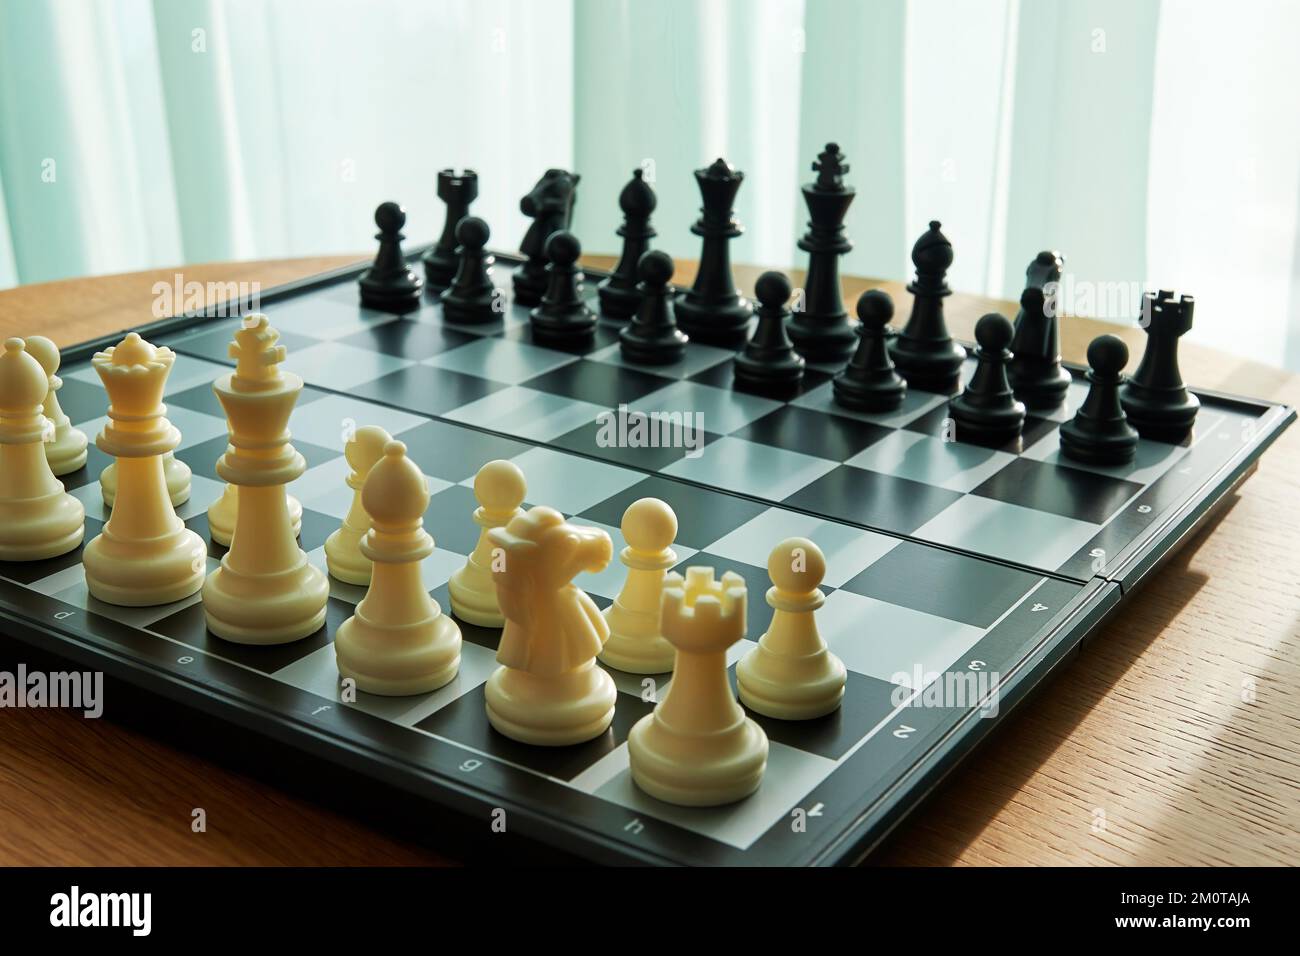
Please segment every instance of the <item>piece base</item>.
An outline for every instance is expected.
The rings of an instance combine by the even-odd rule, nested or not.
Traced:
[[[856,349],[857,337],[848,321],[847,313],[827,316],[812,316],[805,313],[796,313],[788,323],[787,330],[795,350],[809,362],[822,363],[843,362],[848,360]]]
[[[290,643],[315,633],[324,625],[329,592],[328,577],[313,565],[307,564],[304,555],[300,566],[282,575],[245,579],[233,573],[224,564],[204,581],[202,597],[208,630],[222,639],[240,644],[267,645]]]
[[[832,380],[832,395],[835,402],[843,407],[866,412],[886,412],[895,410],[901,406],[905,398],[908,384],[899,376],[878,384],[863,384],[847,378],[841,373]]]
[[[411,696],[431,692],[449,683],[457,674],[460,666],[462,641],[460,630],[448,616],[440,615],[409,628],[396,628],[389,632],[378,628],[355,615],[340,625],[334,641],[337,665],[341,677],[352,678],[360,691],[383,696]]]
[[[1056,377],[1029,381],[1017,381],[1014,375],[1009,376],[1015,397],[1022,402],[1030,409],[1044,411],[1058,408],[1064,401],[1073,378],[1067,370],[1058,367]]]
[[[81,441],[77,442],[66,443],[60,447],[56,442],[46,446],[46,458],[52,472],[56,477],[66,475],[79,470],[84,467],[88,459],[88,443],[83,435]]]
[[[466,586],[463,582],[463,567],[454,572],[448,583],[448,589],[452,613],[462,621],[479,626],[498,629],[504,627],[505,620],[498,603],[495,591],[490,594]]]
[[[1100,439],[1074,428],[1073,421],[1062,424],[1059,430],[1060,453],[1066,458],[1083,464],[1119,467],[1130,463],[1135,459],[1138,437],[1136,430],[1130,435]]]
[[[752,719],[746,718],[727,748],[729,753],[719,759],[706,755],[691,759],[671,755],[671,751],[689,749],[691,742],[667,732],[652,713],[642,718],[631,730],[628,741],[629,765],[634,784],[652,797],[674,805],[702,807],[719,806],[736,802],[754,793],[760,786],[766,767],[769,745],[766,735]],[[712,739],[710,750],[719,742]]]
[[[131,553],[140,549],[140,544],[115,541],[103,532],[87,544],[82,556],[88,591],[93,597],[108,604],[131,607],[170,604],[190,596],[203,587],[206,573],[206,546],[196,533],[182,527],[168,546],[163,558]]]
[[[692,300],[690,292],[680,295],[675,302],[675,315],[678,326],[693,342],[723,346],[739,346],[746,340],[750,321],[753,315],[753,305],[741,295],[716,302],[697,302]]]
[[[597,290],[601,314],[608,318],[622,321],[629,319],[635,314],[643,298],[642,294],[634,289],[626,289],[608,284],[611,280],[607,278],[597,285]]]
[[[44,560],[66,554],[76,549],[84,540],[84,520],[79,527],[53,540],[34,543],[10,544],[0,543],[0,561],[13,562],[20,562]]]
[[[485,684],[486,713],[491,724],[500,733],[519,742],[541,746],[567,746],[587,741],[604,734],[613,720],[617,691],[610,675],[593,663],[587,670],[560,676],[551,681],[504,667],[498,668]],[[546,691],[556,683],[570,685],[573,692],[556,707],[545,706]]]
[[[598,659],[605,665],[627,673],[651,675],[669,673],[674,669],[676,651],[671,644],[661,636],[646,637],[611,633]]]

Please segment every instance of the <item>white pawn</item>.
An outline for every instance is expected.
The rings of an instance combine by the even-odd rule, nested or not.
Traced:
[[[238,486],[227,483],[222,494],[209,506],[207,514],[210,538],[216,543],[225,547],[230,547],[238,514],[239,494]],[[299,500],[293,496],[285,495],[293,537],[299,537],[301,530],[303,508]],[[189,495],[187,486],[186,497]]]
[[[766,600],[775,611],[769,628],[756,645],[737,665],[736,673],[740,699],[749,709],[766,716],[784,720],[805,720],[827,715],[840,706],[846,682],[846,666],[830,651],[816,628],[815,613],[826,600],[819,587],[826,570],[824,555],[815,543],[805,538],[791,538],[782,542],[769,554],[768,571],[774,586],[767,591]]]
[[[192,472],[188,465],[175,457],[174,452],[167,452],[163,457],[163,470],[169,498],[173,507],[179,507],[189,499],[192,489]],[[110,462],[101,473],[100,480],[101,495],[105,505],[111,508],[115,502],[117,486],[117,469],[116,462]]]
[[[48,422],[41,409],[50,385],[48,376],[37,359],[27,353],[23,338],[7,338],[0,359],[0,561],[42,560],[64,554],[80,546],[84,533],[84,507],[54,475],[47,460],[43,440],[48,434]]]
[[[383,456],[385,447],[392,440],[390,434],[380,426],[366,426],[356,430],[345,444],[345,458],[352,470],[345,481],[354,491],[353,501],[342,525],[327,538],[324,547],[329,574],[342,582],[360,586],[369,585],[371,578],[372,564],[362,551],[361,544],[371,526],[371,520],[362,501],[364,483],[372,468]],[[301,516],[301,505],[299,505],[299,528]],[[232,492],[235,486],[227,486]]]
[[[85,465],[88,455],[88,439],[84,432],[72,427],[70,420],[61,408],[56,392],[62,387],[62,379],[56,374],[61,362],[59,350],[51,340],[43,336],[30,336],[26,338],[26,349],[38,362],[48,378],[48,391],[43,404],[43,413],[53,426],[53,431],[44,445],[46,456],[54,475],[61,476],[78,470]]]
[[[661,623],[665,636],[677,650],[673,679],[663,700],[631,729],[628,740],[630,770],[635,783],[653,797],[683,806],[715,806],[737,801],[758,789],[765,771],[769,746],[765,733],[738,705],[728,682],[726,651],[745,634],[746,590],[741,576],[729,571],[717,582],[710,567],[689,567],[684,581],[678,573],[665,576]]]
[[[521,506],[526,494],[526,480],[518,466],[508,460],[495,460],[487,463],[477,472],[474,483],[474,493],[479,505],[473,515],[474,522],[482,529],[474,550],[463,567],[454,572],[448,583],[452,611],[462,620],[472,624],[493,628],[503,627],[505,622],[498,599],[496,585],[492,577],[494,547],[488,535],[493,528],[504,527],[515,517],[523,513]]]
[[[620,559],[629,569],[623,588],[614,603],[603,612],[610,628],[610,635],[599,658],[605,664],[625,672],[644,674],[664,673],[672,670],[675,650],[660,632],[661,601],[665,572],[678,562],[672,546],[678,527],[676,515],[667,503],[657,498],[642,498],[628,507],[622,517],[621,530],[627,544],[620,554]]]
[[[361,545],[362,552],[373,564],[370,587],[355,611],[339,628],[334,643],[340,676],[354,679],[359,690],[380,695],[401,696],[428,693],[452,681],[459,669],[462,638],[456,623],[443,612],[424,587],[420,563],[434,551],[434,541],[423,528],[423,516],[430,500],[427,482],[419,468],[406,456],[406,446],[400,441],[387,442],[381,460],[371,468],[362,488],[363,505],[373,524]]]

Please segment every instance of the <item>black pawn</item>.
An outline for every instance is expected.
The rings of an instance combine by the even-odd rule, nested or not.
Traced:
[[[546,242],[547,266],[547,287],[539,305],[531,311],[530,318],[534,336],[539,340],[559,343],[576,341],[592,337],[596,324],[596,315],[586,304],[583,298],[582,271],[575,265],[581,254],[581,245],[572,233],[562,230],[552,234]]]
[[[483,251],[491,232],[483,219],[470,216],[462,219],[456,227],[455,236],[457,242],[456,255],[459,263],[453,282],[440,295],[444,315],[448,321],[465,324],[492,322],[500,317],[500,311],[495,307],[498,293],[489,274],[495,258]]]
[[[1172,291],[1161,291],[1158,296],[1145,293],[1141,323],[1148,337],[1142,359],[1136,371],[1120,391],[1120,399],[1129,421],[1143,438],[1170,443],[1182,442],[1192,429],[1199,407],[1199,400],[1187,390],[1181,377],[1177,351],[1179,338],[1192,328],[1194,298],[1188,294],[1175,299]]]
[[[977,367],[966,389],[949,401],[949,412],[956,425],[957,440],[983,445],[1003,446],[1016,441],[1022,431],[1026,415],[1025,405],[1015,398],[1008,380],[1007,367],[1013,355],[1007,348],[1014,334],[1011,321],[999,313],[988,313],[977,322],[975,330]]]
[[[1015,333],[1011,346],[1014,356],[1009,368],[1009,378],[1016,396],[1032,409],[1055,409],[1064,401],[1072,377],[1061,365],[1058,314],[1055,290],[1061,279],[1063,259],[1058,252],[1047,250],[1039,253],[1026,270],[1026,286],[1020,299],[1021,308],[1015,320]]]
[[[569,228],[580,175],[561,169],[553,168],[548,170],[520,201],[521,212],[532,220],[520,244],[520,251],[527,259],[512,275],[514,300],[517,304],[531,306],[539,304],[547,287],[547,267],[546,244],[551,234]]]
[[[1116,336],[1105,334],[1094,339],[1089,345],[1087,356],[1090,367],[1088,379],[1091,384],[1088,394],[1074,417],[1059,427],[1060,452],[1067,457],[1086,464],[1109,466],[1123,465],[1134,460],[1139,434],[1129,423],[1120,400],[1120,387],[1124,380],[1122,371],[1130,356],[1126,344]]]
[[[444,289],[452,282],[456,274],[459,262],[457,226],[469,213],[470,206],[478,194],[477,174],[471,169],[458,174],[454,170],[444,169],[437,173],[437,195],[446,206],[446,217],[441,235],[435,245],[423,257],[427,285],[431,289]]]
[[[859,320],[857,331],[858,343],[855,353],[845,369],[835,376],[832,385],[833,397],[838,404],[857,410],[872,412],[884,412],[898,408],[906,395],[907,384],[897,372],[888,354],[886,329],[894,313],[893,300],[883,290],[870,290],[859,296],[856,309]]]
[[[652,188],[644,179],[643,169],[637,168],[619,196],[619,203],[625,220],[616,233],[623,238],[621,256],[612,274],[598,284],[597,288],[602,314],[610,318],[621,320],[629,318],[636,312],[641,300],[639,288],[639,265],[642,257],[648,250],[650,241],[657,233],[650,223],[650,217],[657,204],[657,198]]]
[[[790,314],[786,306],[792,294],[792,284],[785,274],[770,270],[759,277],[755,286],[755,294],[759,303],[757,327],[743,351],[734,358],[734,371],[737,387],[745,390],[778,395],[794,393],[804,375],[805,361],[795,350],[786,329],[786,324]]]
[[[947,329],[943,311],[943,299],[952,293],[946,282],[946,272],[953,259],[952,245],[941,232],[939,221],[931,221],[928,231],[913,245],[912,256],[917,275],[907,289],[914,295],[913,309],[904,329],[890,344],[891,357],[900,373],[913,389],[949,394],[957,385],[966,353],[962,347],[954,343]]]
[[[700,261],[695,282],[677,301],[677,317],[680,325],[694,341],[736,348],[744,341],[753,312],[753,305],[736,291],[730,261],[729,242],[744,232],[732,213],[734,201],[745,175],[719,158],[713,164],[694,173],[702,198],[701,217],[690,230],[702,238]]]
[[[852,243],[844,233],[843,220],[855,197],[854,187],[843,184],[843,175],[850,170],[837,144],[829,142],[811,168],[818,174],[816,180],[803,186],[802,191],[809,214],[809,231],[798,241],[798,247],[809,254],[803,307],[790,321],[789,334],[796,348],[807,360],[815,362],[837,362],[846,360],[854,350],[854,335],[842,298],[839,279],[839,258],[852,249]]]
[[[621,355],[630,362],[651,365],[671,364],[683,358],[688,337],[677,328],[669,283],[674,271],[674,264],[669,254],[655,250],[642,255],[637,266],[641,299],[635,317],[619,331]]]
[[[379,249],[372,265],[358,279],[362,304],[367,307],[400,314],[419,309],[423,280],[408,268],[400,243],[405,237],[401,231],[406,221],[406,215],[402,207],[394,202],[384,202],[377,207],[374,218],[379,231],[375,237],[379,242]]]

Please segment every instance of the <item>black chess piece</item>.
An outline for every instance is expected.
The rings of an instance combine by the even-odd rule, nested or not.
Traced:
[[[798,242],[799,248],[809,253],[803,308],[795,313],[789,325],[789,335],[797,351],[810,362],[836,362],[846,360],[855,349],[854,335],[842,297],[839,279],[839,258],[852,249],[852,243],[844,233],[843,220],[855,196],[854,188],[843,184],[843,175],[850,169],[836,143],[828,143],[811,168],[818,174],[816,181],[803,186],[802,191],[809,213],[809,230]]]
[[[495,258],[484,250],[491,232],[485,221],[477,217],[468,216],[461,219],[456,228],[458,268],[451,285],[439,295],[445,318],[452,323],[473,324],[491,322],[500,318],[501,310],[498,304],[498,291],[493,284],[490,272]]]
[[[427,287],[431,290],[438,290],[447,288],[455,277],[458,266],[458,246],[457,226],[469,213],[470,205],[478,196],[478,181],[476,172],[468,169],[458,174],[453,169],[443,169],[437,173],[437,195],[446,206],[446,217],[441,235],[435,244],[423,257]]]
[[[1069,372],[1062,368],[1059,344],[1059,288],[1064,260],[1059,252],[1046,250],[1039,253],[1026,269],[1026,285],[1020,299],[1021,308],[1015,319],[1015,333],[1011,346],[1014,357],[1008,371],[1015,395],[1031,409],[1055,409],[1064,401],[1071,379]]]
[[[1128,347],[1121,338],[1106,333],[1094,339],[1088,347],[1087,356],[1090,367],[1088,374],[1090,389],[1074,417],[1059,427],[1060,450],[1064,456],[1086,464],[1109,466],[1123,465],[1134,460],[1139,436],[1137,430],[1129,423],[1120,399],[1120,389],[1124,379],[1123,370],[1129,359]]]
[[[621,354],[630,362],[651,365],[671,364],[683,358],[688,337],[676,327],[671,289],[669,285],[675,266],[670,256],[662,251],[652,250],[643,254],[637,265],[641,300],[635,316],[619,333]]]
[[[836,403],[851,409],[872,412],[885,412],[898,408],[904,400],[907,384],[897,372],[888,354],[886,329],[895,312],[892,299],[884,290],[868,290],[858,298],[856,310],[859,321],[857,329],[858,345],[848,365],[833,378],[832,393]]]
[[[611,319],[624,320],[636,313],[641,300],[639,270],[642,257],[649,250],[649,242],[657,233],[650,222],[650,217],[657,204],[657,198],[651,186],[645,181],[643,168],[637,168],[619,195],[619,203],[625,220],[616,233],[623,239],[621,256],[613,272],[598,285],[597,289],[602,314]]]
[[[1200,404],[1198,398],[1187,390],[1180,373],[1177,351],[1179,338],[1190,330],[1193,322],[1194,298],[1190,295],[1184,295],[1175,300],[1173,291],[1161,290],[1157,296],[1150,293],[1144,295],[1141,323],[1148,337],[1142,359],[1136,371],[1120,391],[1120,399],[1129,421],[1143,438],[1175,444],[1184,440],[1192,429]]]
[[[791,394],[796,391],[804,373],[805,361],[795,350],[785,327],[790,314],[786,306],[792,294],[792,283],[784,273],[769,270],[759,277],[755,286],[755,294],[759,303],[757,328],[744,349],[734,360],[734,374],[737,387],[744,390],[776,395]]]
[[[529,313],[534,337],[540,341],[564,343],[587,339],[593,335],[596,324],[596,315],[584,302],[582,272],[576,264],[581,254],[580,243],[572,233],[562,230],[552,234],[546,242],[547,265],[547,287],[540,304]]]
[[[1022,431],[1026,415],[1025,405],[1015,398],[1007,377],[1007,366],[1013,356],[1008,347],[1014,331],[1010,320],[998,313],[989,313],[980,318],[975,327],[977,367],[965,391],[949,400],[949,413],[956,425],[956,438],[960,441],[993,446],[1003,446],[1016,441]]]
[[[394,202],[384,202],[377,207],[374,218],[379,231],[375,237],[380,243],[374,263],[358,279],[361,302],[366,307],[399,314],[417,310],[420,306],[423,280],[408,268],[400,243],[405,237],[401,231],[405,224],[406,214],[402,207]]]
[[[698,169],[694,173],[702,198],[701,217],[690,230],[703,239],[699,267],[693,287],[679,297],[676,310],[679,326],[696,342],[735,347],[744,342],[753,313],[753,305],[736,291],[731,269],[729,242],[744,231],[734,217],[733,203],[745,176],[720,158],[706,168]]]
[[[946,272],[953,259],[952,245],[940,231],[940,222],[932,221],[927,232],[917,241],[912,250],[912,260],[916,268],[916,278],[907,288],[914,296],[912,312],[902,332],[892,340],[889,350],[896,367],[911,388],[940,393],[951,393],[958,383],[961,368],[966,356],[965,349],[954,343],[947,329],[943,311],[943,299],[952,293],[945,280]]]
[[[547,271],[546,242],[553,233],[569,228],[580,175],[562,169],[554,168],[546,171],[533,188],[520,202],[521,212],[533,220],[520,244],[520,250],[527,260],[512,276],[515,303],[529,306],[539,304],[547,287]]]

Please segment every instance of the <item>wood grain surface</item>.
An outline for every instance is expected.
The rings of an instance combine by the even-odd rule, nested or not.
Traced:
[[[1004,720],[1000,727],[893,836],[874,860],[884,864],[1293,864],[1300,860],[1300,427],[1294,427],[1265,455],[1261,466],[1228,505],[1046,688]],[[117,721],[83,719],[64,710],[4,710],[0,712],[0,864],[434,864],[454,862],[429,849],[194,754]],[[156,281],[258,282],[265,288],[357,261],[360,257],[317,258],[208,265],[26,286],[0,293],[0,334],[44,334],[65,346],[148,321]],[[1300,376],[1184,343],[1181,363],[1187,381],[1196,386],[1300,405]],[[1076,362],[1099,330],[1118,332],[1139,355],[1143,332],[1069,317],[1062,322],[1063,353]],[[945,306],[954,335],[970,340],[975,320],[986,311],[1014,312],[1014,304],[957,293]],[[901,282],[845,279],[846,300],[873,286],[888,289],[904,311],[909,300]],[[748,294],[760,270],[738,266],[737,281]],[[206,833],[192,831],[192,810],[206,811]],[[13,668],[20,650],[0,653],[0,668]],[[689,283],[694,266],[682,262],[676,279]],[[588,257],[593,265],[609,267],[608,257]]]

